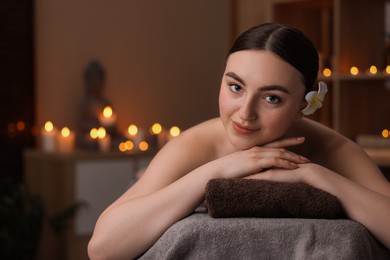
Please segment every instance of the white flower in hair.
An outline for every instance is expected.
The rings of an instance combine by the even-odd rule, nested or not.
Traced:
[[[308,103],[307,107],[302,110],[301,112],[305,115],[309,115],[313,114],[316,110],[322,107],[322,103],[328,90],[327,86],[324,82],[320,81],[318,84],[318,91],[312,91],[306,94],[305,99]]]

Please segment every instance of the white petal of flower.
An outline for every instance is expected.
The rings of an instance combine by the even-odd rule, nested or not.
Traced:
[[[308,115],[312,114],[318,109],[322,107],[322,103],[328,90],[327,86],[324,82],[320,81],[318,84],[319,86],[319,90],[317,91],[312,91],[306,94],[305,99],[308,103],[307,107],[301,111],[304,115]]]
[[[323,82],[321,81],[318,83],[319,87],[318,95],[320,96],[322,102],[324,100],[325,96],[328,91],[327,85]]]

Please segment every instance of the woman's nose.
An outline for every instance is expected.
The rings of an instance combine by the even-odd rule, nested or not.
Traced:
[[[241,105],[240,107],[239,114],[240,119],[241,119],[244,121],[248,121],[252,120],[257,119],[257,111],[256,111],[253,98],[247,97]]]

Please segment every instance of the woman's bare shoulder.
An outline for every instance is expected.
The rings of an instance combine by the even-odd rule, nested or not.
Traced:
[[[305,118],[297,122],[294,126],[293,133],[297,136],[304,136],[306,139],[304,144],[299,148],[299,152],[317,162],[323,165],[330,161],[334,160],[334,158],[340,158],[346,150],[350,153],[361,153],[362,149],[356,144],[353,141],[334,130],[320,123],[310,119]]]
[[[220,118],[215,118],[208,120],[194,126],[183,132],[177,139],[178,142],[182,142],[184,143],[191,144],[198,147],[212,149],[217,147],[223,136],[224,130],[222,123]]]
[[[348,142],[352,141],[331,128],[313,120],[305,118],[300,121],[297,125],[298,131],[303,134],[306,138],[308,143],[313,146],[317,148],[321,147],[323,149],[333,149]]]
[[[311,157],[318,163],[334,170],[342,168],[346,169],[348,164],[352,164],[348,168],[353,168],[357,165],[363,167],[376,168],[375,163],[371,160],[362,147],[349,138],[328,127],[309,119],[305,119],[300,123],[300,127],[307,140],[305,142],[305,146],[310,147]],[[353,158],[353,160],[345,160],[345,158]]]

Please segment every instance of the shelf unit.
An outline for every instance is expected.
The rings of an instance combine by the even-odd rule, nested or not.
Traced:
[[[319,75],[320,79],[326,81],[329,87],[329,94],[326,99],[323,109],[311,117],[331,127],[350,138],[354,139],[361,134],[379,135],[384,128],[390,128],[390,75],[383,72],[387,64],[388,49],[385,40],[385,0],[269,0],[271,21],[290,24],[302,30],[314,43],[319,51],[321,64],[320,74],[325,66],[332,69],[332,74],[329,78]],[[379,72],[375,75],[370,75],[366,72],[371,65],[375,65]],[[349,71],[352,66],[356,66],[362,72],[354,77]]]

